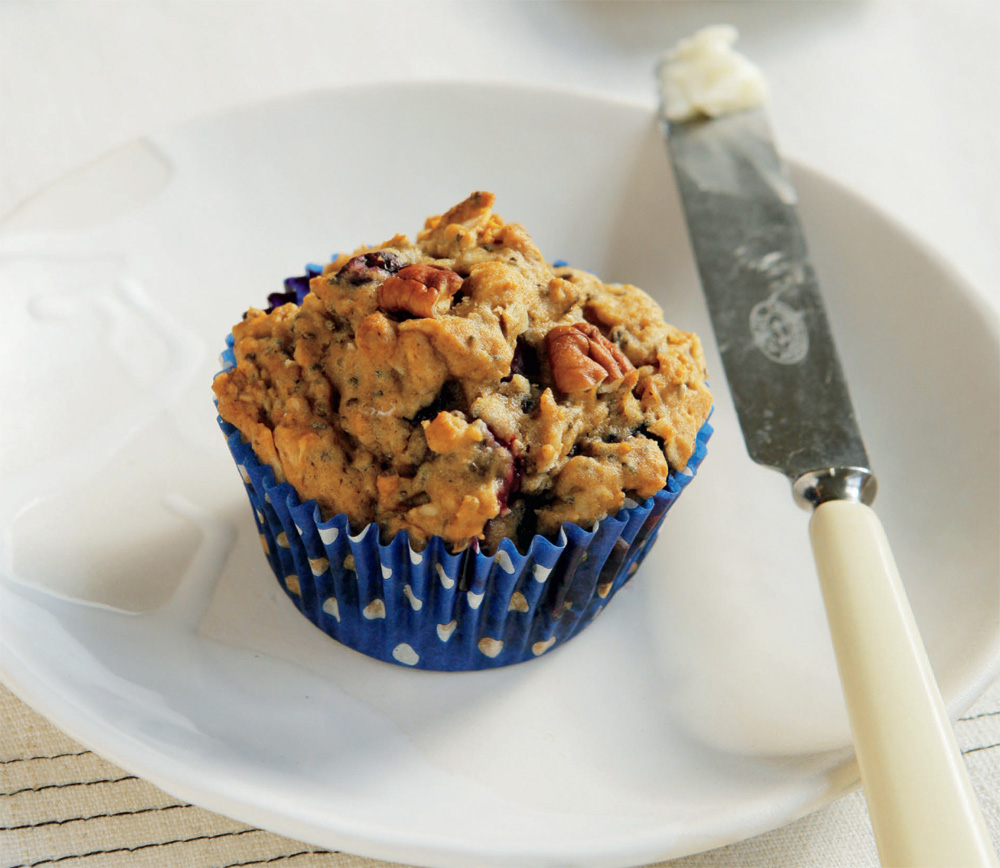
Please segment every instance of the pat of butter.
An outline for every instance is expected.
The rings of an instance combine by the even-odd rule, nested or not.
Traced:
[[[664,116],[670,121],[681,122],[700,116],[714,117],[732,112],[761,106],[766,100],[766,84],[761,70],[733,48],[738,38],[738,31],[730,25],[716,25],[701,29],[689,38],[680,40],[660,66],[660,93]]]

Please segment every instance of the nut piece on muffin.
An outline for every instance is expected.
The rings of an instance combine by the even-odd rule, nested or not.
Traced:
[[[405,235],[337,258],[312,280],[301,304],[287,303],[267,312],[251,308],[233,331],[236,367],[219,375],[213,384],[220,416],[240,430],[261,462],[271,465],[278,482],[290,481],[303,501],[315,498],[325,518],[344,512],[355,530],[376,521],[385,540],[404,530],[417,550],[438,534],[456,551],[477,544],[490,553],[505,536],[523,550],[534,534],[555,535],[564,521],[587,526],[621,508],[628,497],[643,501],[664,487],[669,470],[684,470],[712,405],[699,338],[667,324],[657,303],[634,286],[605,284],[588,272],[547,264],[523,227],[506,223],[492,211],[494,195],[479,191],[441,216],[429,218],[413,244]]]

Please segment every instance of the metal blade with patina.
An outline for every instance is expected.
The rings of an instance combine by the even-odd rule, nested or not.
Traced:
[[[868,458],[842,371],[797,212],[797,196],[786,167],[774,147],[764,109],[752,109],[711,119],[701,118],[682,123],[666,122],[668,146],[702,283],[724,367],[750,456],[758,463],[780,470],[794,481],[811,471],[839,468],[868,468]]]

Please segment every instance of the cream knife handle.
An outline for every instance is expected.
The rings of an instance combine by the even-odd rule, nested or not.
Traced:
[[[882,864],[891,868],[926,866],[998,866],[996,858],[883,529],[874,511],[863,503],[833,499],[817,506],[810,523],[810,534],[864,788]]]

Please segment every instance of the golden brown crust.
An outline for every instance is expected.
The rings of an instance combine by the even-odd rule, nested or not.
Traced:
[[[524,229],[492,213],[493,194],[477,192],[442,216],[429,219],[413,244],[404,235],[338,258],[313,280],[301,306],[285,305],[267,314],[252,308],[233,330],[236,366],[214,382],[221,417],[235,425],[279,479],[291,481],[302,499],[316,499],[325,517],[344,511],[356,529],[376,520],[387,538],[405,529],[418,548],[438,534],[459,550],[477,539],[488,549],[502,536],[556,532],[564,520],[588,525],[621,507],[627,497],[645,499],[663,487],[669,468],[683,469],[694,449],[695,436],[711,409],[699,339],[666,324],[656,303],[635,287],[607,285],[588,273],[547,264]]]

